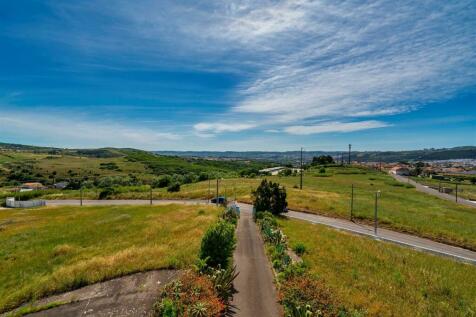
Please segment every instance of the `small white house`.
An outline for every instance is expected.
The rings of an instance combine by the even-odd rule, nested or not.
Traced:
[[[404,176],[409,176],[410,174],[410,169],[404,166],[395,166],[390,170],[390,174],[391,173],[395,175]]]

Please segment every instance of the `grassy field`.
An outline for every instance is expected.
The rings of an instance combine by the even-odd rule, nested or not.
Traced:
[[[364,237],[356,236],[319,225],[314,225],[301,221],[280,219],[279,223],[289,239],[290,246],[303,242],[307,250],[303,257],[304,261],[309,265],[310,270],[317,278],[321,278],[341,303],[346,307],[354,309],[370,316],[474,316],[476,312],[476,266],[461,263],[445,258],[431,255]]]
[[[306,172],[302,191],[294,187],[299,184],[299,176],[291,177],[283,177],[273,176],[268,178],[286,186],[289,206],[292,209],[336,217],[349,218],[351,187],[354,183],[354,218],[364,222],[373,221],[375,191],[380,190],[381,194],[379,202],[379,221],[380,225],[400,231],[412,233],[439,241],[476,250],[476,208],[467,207],[426,194],[417,191],[411,186],[397,182],[389,175],[375,171],[352,168],[344,168],[334,167],[326,169],[326,173],[322,174],[313,170]],[[219,194],[234,199],[235,193],[238,200],[251,203],[251,191],[259,185],[259,178],[220,179]],[[153,194],[154,199],[183,198],[198,198],[203,199],[214,196],[216,191],[216,181],[212,180],[210,186],[210,196],[208,192],[208,181],[191,184],[182,185],[180,193],[168,193],[166,189],[154,189]],[[147,187],[119,188],[117,193],[110,198],[120,199],[149,199],[149,191]],[[46,198],[53,199],[79,198],[78,192],[70,191],[49,194]],[[84,191],[84,198],[97,199],[99,190]]]
[[[0,312],[13,308],[25,302],[51,294],[68,290],[133,272],[164,268],[181,268],[191,265],[196,259],[201,237],[207,227],[216,219],[218,208],[202,206],[169,205],[150,207],[127,206],[105,207],[76,207],[46,208],[27,210],[0,210]]]

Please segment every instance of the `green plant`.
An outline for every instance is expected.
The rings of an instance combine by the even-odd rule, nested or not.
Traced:
[[[289,307],[286,316],[289,317],[305,317],[322,316],[322,314],[319,310],[315,315],[311,310],[310,304],[305,306],[306,307],[296,306]]]
[[[190,307],[189,312],[190,310],[190,316],[193,317],[204,317],[208,316],[208,311],[207,306],[205,303],[201,302],[198,302],[196,303]]]
[[[208,229],[202,239],[199,257],[202,259],[206,259],[208,265],[214,268],[224,267],[225,269],[228,265],[236,244],[235,229],[234,225],[223,220],[219,220]]]
[[[156,302],[155,306],[154,307],[155,312],[156,310],[157,316],[168,317],[178,317],[179,314],[178,309],[175,302],[172,300],[168,298],[163,298],[160,302]]]
[[[236,270],[236,266],[230,266],[226,269],[222,269],[220,268],[216,269],[212,269],[212,272],[208,275],[213,284],[215,290],[218,296],[224,303],[228,304],[233,296],[236,292],[236,289],[234,287],[233,282],[238,275],[239,274]]]
[[[280,214],[287,211],[286,189],[277,183],[268,182],[265,178],[258,187],[252,194],[254,199],[254,205],[257,212],[269,211],[274,214]]]
[[[100,200],[108,199],[113,195],[116,193],[115,189],[111,187],[107,187],[100,192],[99,197]]]
[[[306,251],[306,247],[303,243],[299,242],[294,245],[293,250],[298,256],[302,256]]]
[[[176,182],[168,186],[167,191],[170,192],[179,192],[180,190],[180,183]]]
[[[231,223],[236,226],[238,219],[238,215],[233,207],[228,207],[230,208],[225,209],[222,214],[222,219],[224,219],[226,221]]]

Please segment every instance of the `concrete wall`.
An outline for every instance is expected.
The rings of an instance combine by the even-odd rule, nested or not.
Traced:
[[[15,198],[7,198],[6,201],[6,206],[12,208],[31,208],[35,207],[46,206],[46,202],[43,200],[22,201],[16,201]]]

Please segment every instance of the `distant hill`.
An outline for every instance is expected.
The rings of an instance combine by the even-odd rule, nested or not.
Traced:
[[[205,175],[224,177],[235,177],[241,174],[257,173],[259,169],[273,165],[268,162],[244,160],[233,161],[227,160],[195,158],[161,155],[146,151],[126,148],[73,149],[66,149],[51,147],[43,147],[4,143],[0,143],[0,186],[3,181],[40,181],[47,184],[56,180],[80,178],[94,180],[107,176],[132,176],[147,179],[162,175],[193,175],[197,177]]]
[[[458,159],[476,159],[476,146],[463,146],[461,147],[434,149],[429,149],[405,151],[353,151],[350,158],[354,161],[366,162],[379,161],[385,162],[414,161],[425,160],[423,161]],[[169,155],[185,157],[190,157],[214,159],[227,159],[231,160],[236,159],[242,160],[244,159],[272,161],[282,163],[294,163],[300,161],[300,151],[272,152],[249,151],[245,152],[228,151],[224,152],[206,151],[156,151],[156,153],[163,155]],[[303,158],[306,162],[312,160],[312,157],[322,155],[330,155],[337,158],[343,155],[346,161],[348,157],[347,152],[327,151],[304,151]]]

